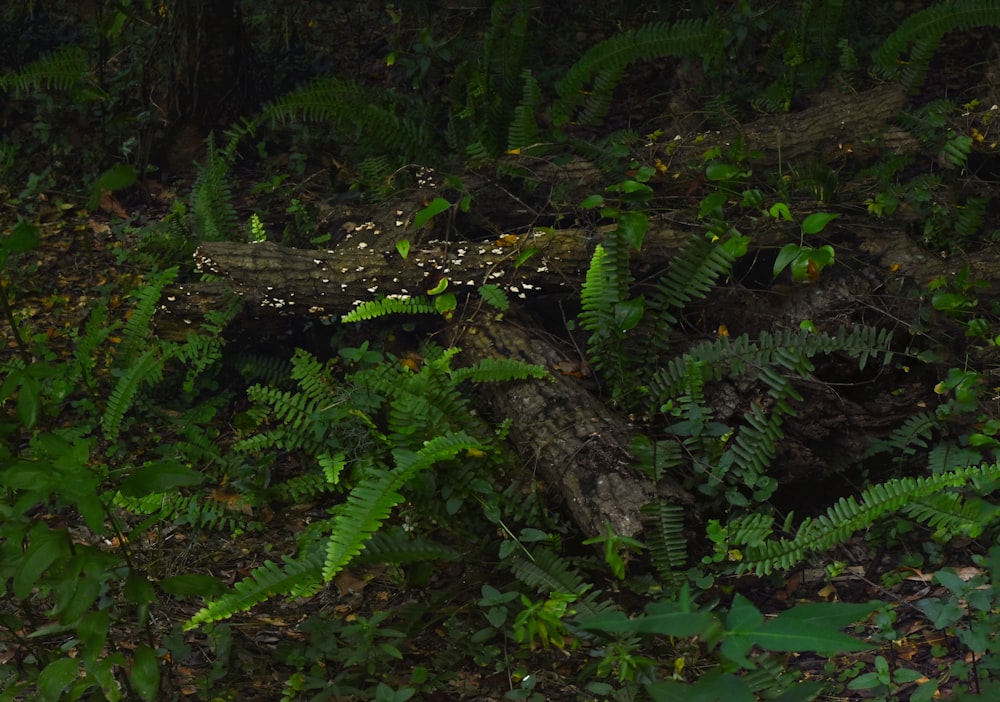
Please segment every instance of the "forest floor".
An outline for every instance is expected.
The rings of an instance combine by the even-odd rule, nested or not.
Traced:
[[[412,670],[443,658],[441,652],[453,643],[443,624],[475,606],[482,585],[490,582],[492,563],[483,555],[477,560],[442,565],[421,588],[412,586],[401,571],[382,567],[347,569],[328,587],[306,601],[273,600],[235,617],[212,632],[179,633],[176,626],[194,614],[196,606],[174,601],[150,613],[157,638],[182,637],[189,654],[181,660],[164,661],[170,676],[165,685],[177,699],[278,700],[294,666],[275,652],[321,639],[300,629],[312,614],[337,615],[346,625],[385,613],[384,627],[415,630],[408,616],[414,602],[435,603],[441,620],[423,625],[419,636],[405,638],[399,670]],[[113,315],[126,313],[126,294],[139,285],[145,272],[134,254],[132,238],[145,222],[161,220],[191,184],[183,179],[160,183],[154,175],[134,191],[119,196],[105,195],[95,209],[85,206],[80,196],[67,192],[7,193],[23,207],[28,203],[42,235],[40,248],[18,259],[5,280],[25,335],[42,339],[55,357],[68,353],[94,302],[107,306]],[[943,587],[930,581],[934,572],[898,567],[908,554],[875,546],[862,534],[843,545],[835,560],[771,578],[742,577],[723,584],[727,597],[739,591],[767,614],[783,611],[790,603],[880,600],[895,603],[896,629],[905,636],[866,652],[829,659],[805,655],[788,659],[808,679],[846,681],[875,668],[877,656],[888,659],[892,669],[908,668],[941,681],[940,690],[948,691],[945,672],[957,664],[973,665],[975,661],[958,640],[935,628],[913,603],[946,593]],[[226,582],[237,582],[266,560],[294,552],[296,535],[311,521],[322,518],[328,505],[311,503],[272,508],[244,505],[236,492],[217,485],[212,496],[235,512],[251,517],[258,529],[237,534],[196,533],[183,529],[150,530],[134,552],[149,560],[151,571],[169,573],[207,570]],[[622,83],[607,129],[627,123],[642,133],[698,121],[695,114],[680,115],[669,125],[659,123],[666,102],[675,108],[689,98],[650,83],[662,66],[648,66]],[[925,365],[903,380],[897,373],[863,389],[881,404],[880,415],[854,416],[830,406],[825,416],[863,424],[905,418],[907,411],[935,403],[934,376],[941,367]],[[589,698],[573,681],[592,653],[583,640],[565,650],[507,651],[511,657],[529,655],[546,700],[579,700]],[[385,15],[358,32],[357,18],[347,14],[334,20],[336,34],[357,39],[343,42],[331,60],[372,74],[384,71],[384,50],[398,29]],[[437,688],[420,698],[433,702],[449,700],[498,700],[519,687],[502,660],[473,666],[466,655],[446,691]],[[791,294],[785,287],[768,284],[763,291],[739,282],[706,304],[701,313],[716,327],[737,309],[766,318],[770,300]],[[834,475],[817,491],[815,481],[801,480],[781,496],[802,515],[827,507],[827,490],[848,491],[859,476]],[[330,164],[317,160],[292,193],[307,210],[329,213],[324,203],[338,196],[328,188]],[[291,157],[285,152],[238,175],[236,199],[244,222],[259,204],[254,187]],[[955,567],[964,578],[978,574],[971,557],[985,546],[971,539],[934,545],[936,567]],[[946,84],[952,92],[975,91],[964,56],[947,52],[927,94]],[[697,190],[660,202],[695,220],[691,211]],[[956,330],[943,321],[938,329],[925,327],[922,332],[943,344],[955,342]],[[605,31],[582,21],[576,31],[583,46],[598,40]],[[866,254],[845,249],[845,239],[837,242],[837,260],[866,261]],[[271,212],[270,228],[295,225],[293,214]],[[849,217],[865,221],[860,203],[834,203]],[[6,324],[3,329],[5,353],[14,355],[18,346]],[[903,699],[924,677],[894,688],[894,699]],[[836,700],[872,699],[874,695],[865,691],[843,692]],[[145,634],[124,629],[115,634],[122,640],[140,640]],[[803,462],[797,470],[808,471],[811,453],[785,457]],[[219,442],[232,440],[232,427],[218,426]],[[970,257],[986,256],[993,245],[983,242]],[[870,310],[843,310],[845,318],[870,315]],[[75,421],[71,411],[51,421],[70,425]],[[984,279],[983,297],[988,298],[997,281]],[[627,605],[635,595],[620,591],[617,596]],[[413,681],[401,678],[387,683],[402,686]],[[1,217],[10,224],[13,208]],[[909,301],[906,290],[893,293]]]

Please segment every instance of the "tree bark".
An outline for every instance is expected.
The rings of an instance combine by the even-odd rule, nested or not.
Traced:
[[[863,92],[828,92],[815,98],[814,106],[796,113],[769,116],[745,125],[734,124],[733,130],[689,135],[661,145],[651,145],[656,156],[662,160],[677,163],[702,163],[702,155],[714,148],[727,149],[742,139],[742,154],[756,153],[753,163],[769,166],[788,162],[804,156],[829,162],[844,158],[848,152],[861,147],[863,138],[879,137],[882,146],[901,153],[915,151],[918,141],[903,131],[891,127],[892,120],[906,104],[905,90],[896,84],[886,84]]]
[[[634,433],[630,425],[585,388],[580,379],[561,373],[558,369],[565,357],[538,333],[510,321],[498,321],[490,315],[481,314],[452,328],[452,343],[463,349],[462,357],[471,362],[487,357],[513,358],[547,367],[554,373],[551,380],[491,385],[483,399],[499,418],[511,418],[510,441],[529,468],[536,469],[547,484],[557,490],[568,513],[587,537],[604,534],[608,526],[618,535],[634,536],[642,530],[640,509],[658,497],[689,508],[694,501],[684,488],[667,480],[656,486],[635,468],[630,446]]]

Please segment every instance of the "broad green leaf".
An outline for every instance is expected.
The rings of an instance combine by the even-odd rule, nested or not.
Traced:
[[[132,687],[141,699],[149,701],[157,699],[159,690],[160,672],[156,652],[146,644],[140,644],[135,650],[133,658],[133,664],[130,674],[130,682]]]
[[[201,484],[205,478],[203,474],[178,462],[170,461],[149,462],[135,471],[121,483],[120,492],[127,497],[141,497],[151,494],[165,492],[184,486],[193,486]]]
[[[873,645],[844,634],[840,630],[861,620],[883,605],[880,601],[859,604],[847,603],[818,603],[799,605],[765,622],[757,631],[754,638],[761,647],[773,651],[814,651],[821,654],[830,654],[871,649]]]
[[[79,669],[79,664],[76,659],[68,658],[59,658],[46,666],[39,675],[37,683],[39,698],[42,702],[59,702],[66,687],[70,685],[78,677]]]
[[[410,240],[402,239],[396,242],[396,249],[400,255],[404,260],[407,260],[411,245],[409,241]]]
[[[783,202],[777,202],[770,207],[768,211],[771,216],[779,220],[792,221],[792,217],[788,205]]]
[[[940,311],[961,311],[974,305],[975,301],[970,299],[968,295],[960,293],[941,292],[937,292],[932,295],[931,301],[934,308]]]
[[[36,425],[41,411],[41,384],[34,378],[28,375],[23,375],[16,402],[16,413],[23,427],[30,430]]]
[[[773,275],[777,276],[802,253],[803,249],[797,244],[791,243],[785,245],[781,248],[773,266]]]
[[[943,600],[933,599],[924,599],[917,602],[917,606],[923,611],[935,629],[944,629],[953,625],[966,615],[966,611],[956,599],[948,598]]]
[[[82,618],[75,626],[76,633],[80,641],[80,646],[82,650],[82,656],[88,667],[94,665],[98,657],[102,654],[110,626],[110,614],[105,610],[91,612]]]
[[[545,532],[535,528],[523,528],[519,534],[519,538],[521,541],[526,543],[531,542],[538,542],[547,540],[550,536]]]
[[[142,574],[132,573],[127,577],[124,588],[124,593],[128,601],[135,604],[146,604],[155,600],[155,593],[152,584],[148,578]]]
[[[736,594],[731,607],[725,618],[726,631],[731,633],[735,632],[740,633],[754,631],[763,623],[764,618],[760,611],[743,595]]]
[[[434,308],[447,319],[450,319],[450,317],[457,308],[457,299],[455,295],[451,293],[448,293],[436,296],[434,299]]]
[[[717,619],[709,613],[684,611],[680,604],[675,602],[660,602],[647,607],[648,615],[630,619],[620,612],[611,612],[584,619],[579,622],[580,627],[614,633],[648,633],[682,637],[696,636],[710,630],[717,625]]]
[[[649,198],[653,194],[653,190],[647,185],[634,180],[626,180],[619,184],[608,188],[609,191],[621,193],[623,201],[643,201]]]
[[[40,240],[40,231],[37,227],[25,221],[21,220],[16,223],[8,236],[0,240],[0,249],[12,253],[24,253],[37,247]]]
[[[831,221],[839,217],[839,214],[817,212],[807,216],[803,221],[801,226],[803,234],[813,234],[821,232],[827,225]]]
[[[644,237],[648,229],[648,216],[642,213],[634,212],[622,213],[619,218],[617,231],[625,242],[633,249],[637,250],[641,249]]]
[[[728,197],[726,193],[717,191],[708,195],[702,199],[699,208],[699,217],[703,218],[721,209],[726,204]]]
[[[437,197],[425,207],[416,213],[413,220],[413,226],[416,230],[420,228],[431,219],[437,215],[443,213],[451,207],[451,203],[441,197]]]
[[[706,176],[709,180],[716,181],[726,181],[749,176],[749,172],[738,166],[726,163],[712,163],[707,166],[706,171]]]
[[[821,270],[834,262],[835,258],[835,251],[833,247],[829,245],[825,245],[811,252],[810,258]]]
[[[95,534],[102,535],[108,533],[109,529],[105,521],[106,514],[104,505],[99,496],[93,493],[73,496],[74,501],[77,508],[90,530]]]
[[[749,248],[750,237],[737,234],[729,238],[722,246],[733,258],[739,258],[745,255]]]
[[[644,298],[637,297],[614,304],[614,316],[616,325],[622,332],[626,332],[634,328],[642,318],[644,311]]]
[[[28,597],[40,578],[43,572],[59,559],[68,559],[70,555],[68,534],[62,530],[49,531],[45,526],[32,530],[29,539],[29,546],[14,577],[14,593],[17,598],[22,600]]]
[[[444,292],[448,288],[449,282],[446,277],[442,277],[441,279],[435,287],[427,291],[427,294],[431,296],[439,295]]]
[[[93,182],[90,189],[91,195],[89,206],[93,208],[99,204],[102,191],[112,191],[121,190],[129,187],[136,181],[137,175],[134,167],[129,164],[116,164],[105,171]]]
[[[755,639],[754,635],[764,621],[764,617],[756,607],[744,596],[737,594],[725,619],[726,632],[721,645],[720,652],[723,657],[745,668],[752,669],[755,665],[748,658],[749,651],[753,646]]]
[[[119,702],[122,698],[121,686],[115,676],[116,671],[120,669],[124,663],[122,653],[116,653],[86,666],[91,679],[95,680],[102,690],[105,702]]]
[[[211,576],[196,574],[186,574],[169,577],[162,580],[156,584],[165,592],[175,596],[192,596],[213,597],[227,592],[229,588],[217,579]]]
[[[75,623],[87,612],[97,599],[104,585],[103,579],[97,576],[80,575],[76,580],[75,587],[66,591],[56,604],[52,614],[64,623]]]
[[[826,690],[826,684],[819,682],[811,682],[807,683],[800,683],[785,692],[777,697],[772,699],[771,702],[811,702]]]
[[[717,669],[701,677],[695,684],[687,684],[675,681],[665,681],[653,683],[646,686],[646,691],[655,702],[756,702],[756,698],[745,681],[741,678]]]
[[[537,253],[538,249],[533,247],[528,247],[519,254],[514,263],[514,268],[517,269],[521,267],[525,262]]]

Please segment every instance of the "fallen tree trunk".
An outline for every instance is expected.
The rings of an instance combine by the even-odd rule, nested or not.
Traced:
[[[510,441],[528,467],[537,470],[547,484],[557,489],[568,513],[587,537],[604,534],[608,525],[618,535],[634,536],[642,530],[640,509],[657,498],[690,507],[694,500],[681,486],[666,480],[655,486],[635,468],[630,446],[634,433],[630,425],[585,388],[580,380],[557,371],[564,356],[545,339],[529,329],[509,321],[499,321],[481,314],[452,328],[452,343],[462,348],[464,357],[471,362],[487,357],[514,358],[553,369],[553,380],[493,385],[483,398],[499,418],[511,418]]]
[[[495,282],[515,298],[565,289],[578,290],[595,246],[613,227],[552,229],[536,227],[481,242],[459,240],[454,231],[437,240],[421,241],[416,236],[405,256],[396,245],[406,237],[410,219],[437,190],[414,191],[372,218],[343,227],[343,237],[335,250],[296,250],[266,242],[255,244],[211,243],[200,246],[195,258],[199,269],[225,277],[223,281],[180,285],[169,291],[165,309],[179,319],[198,316],[232,290],[261,315],[282,314],[335,318],[380,295],[419,295],[435,288],[447,277],[449,289],[474,291],[478,285]],[[452,342],[464,349],[470,362],[489,356],[517,358],[552,369],[554,380],[518,383],[494,389],[485,399],[498,415],[512,419],[510,438],[525,459],[562,495],[568,512],[587,536],[597,536],[610,524],[616,533],[631,536],[641,531],[640,508],[657,496],[688,506],[693,500],[678,484],[653,485],[632,467],[630,426],[613,414],[579,382],[557,371],[563,356],[542,338],[510,322],[498,322],[481,316],[454,324]],[[789,158],[846,135],[877,131],[903,105],[902,91],[890,86],[857,96],[845,96],[832,105],[743,127],[744,148]],[[652,221],[637,260],[646,270],[661,269],[692,234],[662,218]],[[670,157],[697,160],[715,143],[729,144],[736,134],[673,146]],[[578,181],[588,187],[589,170],[584,169]]]
[[[862,138],[879,137],[881,145],[898,153],[909,153],[917,149],[918,141],[902,130],[887,127],[906,104],[905,90],[899,85],[886,84],[863,92],[828,91],[814,100],[814,106],[794,113],[767,116],[746,125],[734,124],[733,130],[686,135],[662,145],[652,145],[658,158],[676,163],[703,163],[702,155],[714,148],[727,149],[741,139],[743,154],[755,153],[754,163],[765,165],[787,163],[803,156],[828,162],[844,158],[847,152],[861,143]]]

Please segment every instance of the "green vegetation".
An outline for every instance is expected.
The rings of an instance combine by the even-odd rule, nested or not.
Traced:
[[[54,45],[10,49],[0,81],[8,102],[0,145],[0,300],[6,344],[0,375],[0,700],[251,699],[516,699],[805,701],[859,693],[876,700],[989,699],[1000,687],[996,640],[1000,563],[1000,417],[997,410],[998,303],[973,261],[927,276],[926,260],[990,253],[1000,230],[980,169],[995,157],[993,96],[977,82],[940,96],[927,83],[933,61],[949,67],[952,38],[1000,24],[1000,4],[944,1],[904,16],[862,20],[860,3],[695,3],[689,14],[615,5],[613,17],[510,0],[460,12],[428,3],[385,3],[306,19],[309,8],[241,2],[243,26],[272,66],[229,124],[197,124],[189,173],[176,169],[182,131],[200,104],[159,126],[153,96],[182,100],[194,88],[151,68],[186,16],[148,0],[57,10],[52,18],[3,9],[3,26],[37,39],[75,17],[80,28]],[[514,445],[518,416],[495,416],[483,399],[511,388],[553,387],[563,374],[599,396],[607,414],[629,418],[629,474],[650,487],[639,532],[582,533],[532,447]],[[465,245],[498,251],[481,280],[461,280],[443,265],[410,294],[357,289],[355,306],[326,315],[259,318],[253,301],[270,293],[194,266],[191,254],[208,241],[254,253],[277,241],[333,255],[364,227],[357,220],[387,209],[401,231],[373,256],[401,276],[422,266],[428,250],[459,258]],[[672,143],[641,103],[652,98],[651,73],[669,74],[661,90],[685,97],[717,129],[798,110],[826,89],[864,93],[874,78],[898,83],[912,97],[903,112],[830,157],[772,158],[704,134]],[[316,24],[379,34],[377,69],[300,71],[286,52]],[[576,366],[542,366],[523,352],[483,359],[470,350],[479,320],[529,326],[533,312]],[[522,277],[555,263],[524,240],[553,230],[579,231],[580,275],[537,305]],[[906,252],[882,253],[856,245],[875,226],[910,235]],[[677,230],[663,265],[651,263],[666,222]],[[187,320],[189,287],[218,296]],[[866,293],[829,293],[864,276],[877,278]],[[899,650],[918,639],[931,653],[918,659]],[[590,178],[565,176],[585,161]]]

